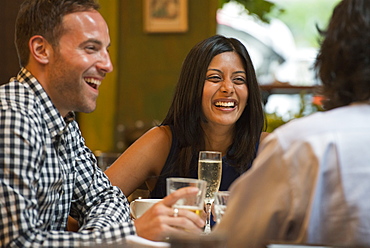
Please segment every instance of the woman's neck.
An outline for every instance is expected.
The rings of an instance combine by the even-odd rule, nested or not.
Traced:
[[[222,152],[223,156],[225,156],[229,147],[232,143],[233,137],[233,128],[229,127],[216,127],[208,125],[203,125],[203,128],[205,136],[204,138],[205,144],[205,149],[208,150],[214,151],[218,151]]]

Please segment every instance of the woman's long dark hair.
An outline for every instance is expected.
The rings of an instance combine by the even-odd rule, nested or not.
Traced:
[[[171,165],[173,169],[179,169],[180,175],[187,176],[190,169],[192,158],[198,155],[199,151],[205,148],[204,133],[200,123],[207,121],[202,110],[202,100],[203,88],[205,81],[207,69],[212,59],[217,55],[226,52],[236,52],[240,57],[247,75],[247,85],[249,93],[246,107],[236,124],[234,133],[233,142],[229,148],[227,155],[228,160],[233,161],[232,166],[237,167],[242,172],[248,169],[252,160],[255,156],[256,146],[259,140],[264,124],[264,117],[261,96],[253,65],[247,50],[241,42],[233,38],[228,38],[220,35],[216,35],[204,40],[191,49],[184,61],[176,88],[171,106],[162,124],[173,126],[174,131],[177,135],[179,143],[179,151],[176,155],[176,161]],[[181,164],[182,168],[176,168]]]
[[[330,22],[327,31],[320,31],[324,38],[315,65],[319,77],[323,84],[322,93],[326,96],[327,100],[324,104],[326,109],[331,109],[347,105],[353,102],[370,100],[370,0],[343,0],[335,8]]]

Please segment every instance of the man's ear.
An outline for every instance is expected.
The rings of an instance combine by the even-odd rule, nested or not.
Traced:
[[[35,60],[42,64],[47,64],[49,61],[50,56],[52,47],[45,38],[39,35],[35,35],[29,40],[29,44],[30,54]]]

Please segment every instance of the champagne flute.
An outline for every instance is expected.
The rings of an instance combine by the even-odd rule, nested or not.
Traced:
[[[205,201],[206,211],[207,215],[206,224],[203,232],[207,234],[211,232],[210,220],[211,212],[211,206],[214,201],[215,194],[218,190],[220,185],[221,180],[222,166],[222,153],[214,151],[200,151],[199,155],[198,166],[198,178],[207,182]]]

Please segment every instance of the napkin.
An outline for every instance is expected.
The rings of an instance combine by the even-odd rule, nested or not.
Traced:
[[[130,247],[135,248],[147,248],[154,247],[165,248],[169,248],[170,246],[170,244],[165,242],[160,242],[148,240],[144,238],[135,235],[131,235],[126,237],[126,243],[131,245],[130,246]]]

